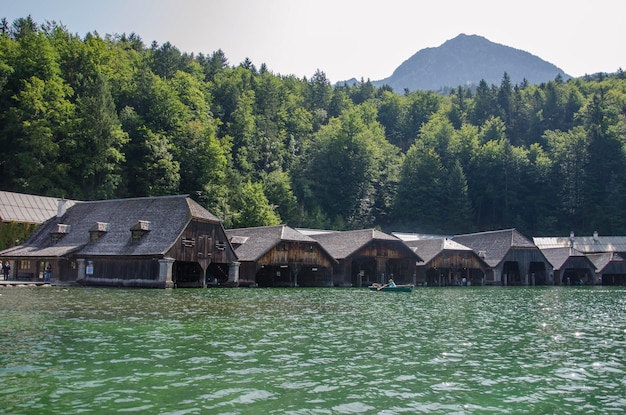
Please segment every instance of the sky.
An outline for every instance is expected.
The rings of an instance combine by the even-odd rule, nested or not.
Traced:
[[[83,36],[89,32],[98,32],[101,36],[135,32],[148,47],[154,40],[160,45],[168,41],[182,52],[209,55],[221,48],[232,67],[249,58],[258,69],[263,62],[272,73],[310,78],[318,69],[333,83],[353,78],[379,80],[389,77],[400,64],[422,49],[438,46],[462,33],[483,36],[490,41],[526,51],[555,65],[574,77],[601,72],[616,72],[619,68],[626,69],[626,49],[624,33],[625,0],[532,0],[518,1],[496,0],[318,0],[312,1],[284,0],[0,0],[0,17],[6,17],[11,24],[16,18],[31,15],[35,22],[55,21],[64,25],[70,32]]]

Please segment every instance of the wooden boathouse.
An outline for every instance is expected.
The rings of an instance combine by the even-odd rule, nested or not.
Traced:
[[[164,288],[175,287],[206,287],[208,279],[224,285],[238,285],[238,262],[220,220],[186,195],[173,196],[120,199],[87,202],[78,202],[69,207],[61,203],[56,216],[43,223],[24,244],[0,252],[0,257],[12,260],[16,264],[14,278],[28,280],[43,280],[46,267],[51,266],[52,281],[73,282],[85,285]]]
[[[373,283],[385,283],[389,277],[393,277],[397,284],[415,284],[416,270],[416,263],[423,259],[397,237],[373,229],[350,231],[328,231],[310,232],[309,235],[320,243],[337,261],[333,274],[333,286],[358,287],[367,286]]]
[[[317,241],[285,225],[232,229],[225,231],[240,261],[239,280],[239,286],[278,287],[317,287],[332,286],[333,278],[333,267],[337,262]]]
[[[537,237],[533,238],[534,243],[544,252],[551,249],[570,249],[583,254],[593,263],[595,270],[595,284],[610,285],[626,285],[626,236],[602,236],[595,232],[591,235],[587,236],[576,236],[573,232],[567,237]],[[558,283],[567,284],[567,279],[563,280],[554,282]],[[584,279],[582,283],[587,283],[588,279]],[[573,280],[570,277],[570,284]]]
[[[35,230],[42,223],[56,215],[60,199],[57,198],[3,191],[0,191],[0,251],[23,243]],[[17,268],[15,262],[7,258],[2,258],[3,261],[8,260],[11,267],[11,278],[15,279],[17,276]],[[65,200],[64,204],[68,206],[74,205],[75,201],[71,200]]]
[[[553,267],[538,247],[515,229],[508,229],[453,236],[453,240],[474,250],[489,266],[485,280],[485,285],[553,285]]]
[[[477,253],[470,248],[448,238],[444,237],[408,240],[404,242],[412,249],[425,261],[417,264],[416,281],[417,285],[432,286],[475,285],[484,285],[486,273],[489,266]]]
[[[568,285],[592,285],[596,284],[596,266],[590,258],[581,252],[573,248],[562,247],[564,248],[550,248],[542,249],[543,253],[552,265],[554,275],[553,279],[555,284]]]

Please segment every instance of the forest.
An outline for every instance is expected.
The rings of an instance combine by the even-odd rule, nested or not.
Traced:
[[[30,17],[0,23],[0,190],[80,200],[187,194],[223,220],[226,228],[286,224],[290,226],[343,230],[375,227],[387,231],[456,234],[514,227],[527,236],[582,234],[626,235],[626,77],[621,69],[564,81],[559,78],[537,85],[513,84],[505,72],[499,85],[458,86],[441,91],[398,91],[363,80],[354,85],[332,85],[321,68],[305,79],[273,73],[266,65],[245,61],[232,65],[220,49],[206,55],[185,53],[170,43],[146,45],[137,33],[100,36],[96,31],[80,37],[56,22],[37,23]]]

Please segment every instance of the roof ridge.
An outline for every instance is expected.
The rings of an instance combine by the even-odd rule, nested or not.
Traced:
[[[138,200],[157,199],[180,198],[187,198],[190,196],[187,194],[183,194],[179,195],[173,195],[153,196],[137,197],[125,198],[105,199],[89,201],[76,201],[82,203],[100,203],[115,202],[134,201]],[[70,200],[69,198],[64,200]]]
[[[505,229],[493,230],[485,231],[481,231],[463,234],[458,234],[453,236],[453,238],[456,237],[465,236],[476,235],[494,233],[502,233],[508,231],[513,231],[517,229],[515,228],[507,228]]]
[[[231,228],[226,229],[229,231],[246,230],[250,230],[262,228],[275,228],[283,226],[288,226],[285,224],[281,224],[277,225],[264,225],[247,227]]]

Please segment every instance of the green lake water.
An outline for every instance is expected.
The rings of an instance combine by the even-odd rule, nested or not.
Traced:
[[[43,287],[0,289],[0,414],[110,414],[114,413],[175,414],[595,414],[626,413],[626,289],[614,287],[488,287],[419,288],[410,293],[372,292],[366,289],[260,289],[132,290]]]

